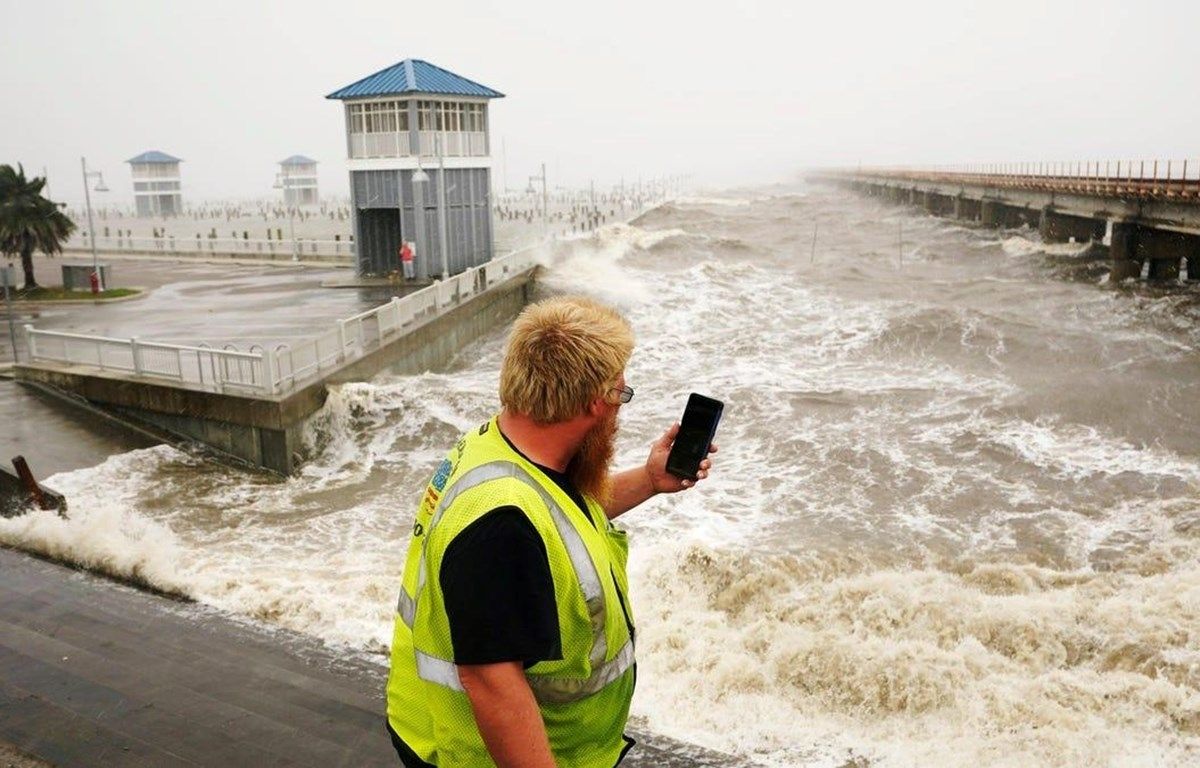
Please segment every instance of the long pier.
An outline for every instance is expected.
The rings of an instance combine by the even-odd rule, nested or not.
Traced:
[[[1200,161],[1097,161],[1062,163],[1021,163],[975,166],[866,168],[815,172],[809,178],[840,184],[861,193],[896,203],[923,207],[928,213],[999,227],[1029,226],[1037,229],[1044,242],[1108,242],[1112,263],[1110,276],[1113,281],[1141,277],[1159,280],[1178,280],[1186,267],[1187,280],[1200,280]]]

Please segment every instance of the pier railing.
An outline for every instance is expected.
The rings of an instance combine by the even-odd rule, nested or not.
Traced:
[[[1190,202],[1200,200],[1200,159],[1111,160],[995,163],[921,166],[893,166],[865,167],[835,171],[835,175],[874,178],[882,177],[912,180],[1072,192],[1105,196],[1126,196],[1161,199],[1177,199]]]
[[[324,332],[295,344],[281,343],[269,350],[257,345],[243,351],[228,343],[222,350],[205,345],[190,346],[43,330],[25,325],[30,361],[62,364],[154,379],[185,388],[245,395],[272,396],[287,394],[319,378],[323,372],[367,355],[397,337],[405,327],[437,315],[532,268],[536,264],[530,250],[501,257],[364,312],[341,320]]]
[[[96,250],[101,253],[124,253],[178,255],[205,255],[229,257],[289,259],[295,256],[297,260],[353,260],[355,251],[353,242],[348,240],[323,240],[299,238],[295,240],[185,237],[148,237],[98,236],[96,240]],[[85,230],[72,245],[77,249],[88,250],[91,246],[89,235]]]

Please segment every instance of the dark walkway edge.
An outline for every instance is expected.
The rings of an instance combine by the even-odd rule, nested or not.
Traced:
[[[230,615],[207,606],[153,594],[12,550],[0,547],[0,742],[57,766],[322,766],[399,766],[383,726],[384,659],[328,647],[315,638]],[[633,732],[639,743],[622,768],[734,765],[736,761],[660,737]]]

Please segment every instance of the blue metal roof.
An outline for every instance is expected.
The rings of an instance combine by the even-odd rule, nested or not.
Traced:
[[[325,98],[341,100],[413,93],[422,93],[489,98],[503,98],[504,94],[419,59],[406,59],[329,94]]]
[[[150,150],[126,161],[131,164],[160,163],[175,163],[182,162],[182,160],[160,151],[156,150]]]
[[[293,155],[279,162],[280,165],[287,166],[305,165],[316,164],[317,161],[302,155]]]

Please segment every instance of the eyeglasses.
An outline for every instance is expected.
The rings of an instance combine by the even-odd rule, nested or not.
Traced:
[[[625,404],[630,402],[634,395],[634,390],[627,385],[622,387],[613,387],[608,391],[616,391],[620,393],[619,398],[620,403]]]

